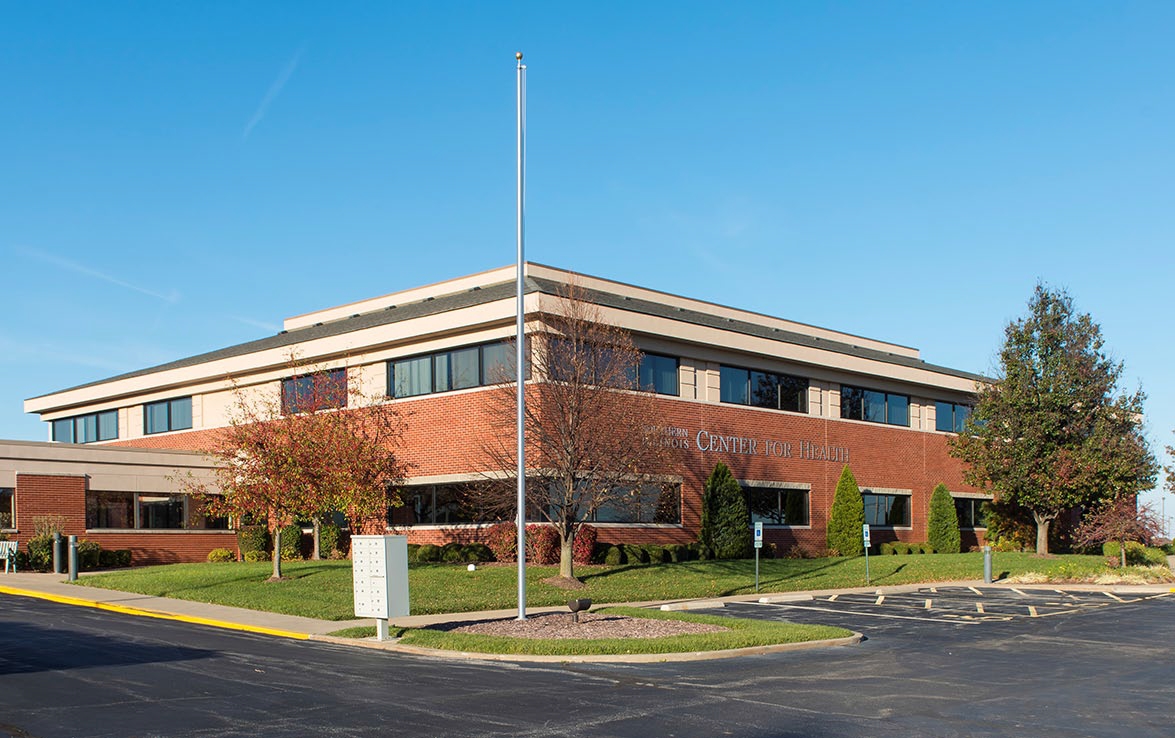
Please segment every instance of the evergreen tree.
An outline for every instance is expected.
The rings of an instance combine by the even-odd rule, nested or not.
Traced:
[[[928,520],[928,542],[936,553],[959,553],[961,549],[961,538],[956,509],[952,498],[945,484],[940,483],[935,487],[930,500]]]
[[[865,521],[863,499],[858,485],[849,467],[845,465],[837,485],[827,527],[827,547],[843,556],[857,556],[865,554],[862,536],[862,529]]]
[[[750,516],[743,491],[726,464],[718,463],[706,483],[704,497],[708,502],[708,511],[711,545],[716,559],[727,559],[746,558],[753,553],[753,537],[750,526]]]

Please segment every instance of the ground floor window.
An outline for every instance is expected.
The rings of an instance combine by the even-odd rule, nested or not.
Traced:
[[[910,496],[906,494],[899,494],[879,493],[868,490],[862,490],[862,496],[864,504],[865,522],[871,526],[890,527],[907,527],[911,526],[910,509]]]
[[[0,488],[0,529],[11,529],[15,528],[15,491],[11,488]]]
[[[117,491],[87,491],[86,496],[86,525],[88,529],[170,529],[174,530],[191,529],[228,529],[227,518],[218,518],[205,515],[199,501],[183,494],[138,493]]]
[[[790,488],[781,488],[769,485],[750,483],[742,484],[752,524],[760,522],[765,525],[788,526],[809,526],[809,493],[808,489]]]
[[[469,497],[472,484],[453,483],[412,486],[400,489],[400,496],[404,504],[399,507],[389,507],[387,521],[391,525],[445,525],[468,524],[481,522],[471,507]]]
[[[965,529],[986,528],[984,512],[984,504],[989,500],[981,498],[954,498],[959,527]]]
[[[681,485],[676,483],[650,483],[617,488],[612,500],[596,509],[587,522],[604,523],[645,524],[667,524],[676,525],[681,523]]]

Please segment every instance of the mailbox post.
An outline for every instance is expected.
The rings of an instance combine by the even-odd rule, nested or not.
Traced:
[[[356,617],[370,617],[376,619],[377,639],[382,641],[388,639],[388,618],[409,615],[409,596],[407,572],[407,536],[384,535],[352,536],[353,584],[355,612]]]

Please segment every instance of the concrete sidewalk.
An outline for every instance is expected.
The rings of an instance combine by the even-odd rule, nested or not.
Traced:
[[[330,621],[185,600],[145,595],[70,584],[65,574],[23,573],[0,574],[0,593],[42,598],[74,605],[91,607],[134,615],[155,617],[231,629],[292,638],[305,639],[352,627],[375,626],[372,619]],[[667,609],[693,609],[697,607],[720,607],[729,602],[751,602],[768,598],[776,600],[817,598],[852,593],[897,594],[931,586],[950,586],[1087,591],[1103,591],[1118,594],[1157,594],[1175,591],[1169,584],[1139,585],[1026,584],[984,583],[980,580],[863,587],[795,592],[746,594],[697,600],[648,601],[623,604],[647,607],[668,606]],[[391,619],[390,624],[401,627],[420,627],[442,623],[510,618],[518,615],[516,609],[410,616]],[[527,613],[567,612],[566,607],[527,607]],[[606,603],[596,603],[594,607],[603,607]]]

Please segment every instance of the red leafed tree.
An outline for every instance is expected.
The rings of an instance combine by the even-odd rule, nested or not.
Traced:
[[[1075,533],[1075,542],[1083,546],[1094,545],[1116,540],[1120,544],[1121,566],[1126,567],[1126,542],[1131,541],[1147,544],[1162,533],[1162,524],[1149,505],[1138,506],[1136,495],[1123,495],[1116,498],[1107,500],[1094,512],[1087,515]]]
[[[640,387],[639,373],[642,355],[627,331],[606,321],[600,309],[578,285],[570,285],[556,298],[554,307],[538,316],[538,329],[529,336],[532,383],[527,386],[525,420],[528,518],[544,520],[555,528],[560,538],[560,577],[573,580],[573,546],[580,525],[602,511],[653,509],[653,516],[680,512],[661,508],[680,505],[680,500],[656,473],[665,471],[668,450],[663,437],[658,405],[651,390]],[[483,513],[503,518],[516,516],[516,384],[504,380],[491,397],[489,412],[498,429],[486,451],[490,468],[500,475],[476,493],[474,504]]]
[[[290,377],[282,380],[279,392],[267,387],[236,387],[229,425],[214,453],[218,458],[216,494],[205,494],[210,513],[236,518],[264,519],[273,535],[273,580],[281,579],[281,528],[299,517],[315,518],[331,511],[343,511],[355,532],[372,534],[384,531],[387,506],[401,504],[390,488],[403,479],[405,467],[395,454],[402,436],[402,420],[393,407],[382,403],[382,397],[365,395],[357,381],[348,382],[347,368],[325,370],[306,366],[291,358]]]

